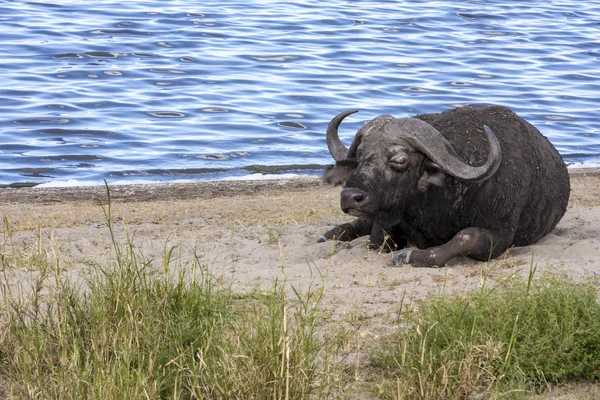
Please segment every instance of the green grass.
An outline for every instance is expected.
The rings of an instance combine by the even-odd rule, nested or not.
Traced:
[[[176,399],[233,398],[247,399],[322,398],[329,396],[336,380],[333,342],[318,338],[315,332],[322,291],[288,294],[284,277],[274,282],[271,290],[241,295],[233,292],[196,260],[192,265],[182,266],[173,261],[173,249],[166,250],[160,269],[139,254],[129,239],[124,245],[115,241],[109,202],[105,209],[108,228],[113,238],[113,255],[111,265],[90,267],[87,278],[77,286],[61,275],[62,267],[55,251],[47,251],[46,265],[36,265],[36,271],[40,271],[32,283],[17,290],[6,281],[2,281],[3,301],[0,311],[0,380],[3,384],[0,393],[9,398],[99,399],[172,398]]]
[[[600,305],[598,301],[598,282],[590,280],[586,283],[576,284],[564,277],[548,275],[535,280],[532,270],[529,281],[514,279],[494,288],[484,287],[480,290],[464,295],[441,296],[427,300],[416,309],[408,307],[403,311],[402,326],[389,340],[372,347],[371,367],[386,378],[377,382],[378,396],[386,398],[425,399],[460,399],[481,396],[485,398],[522,398],[535,391],[569,382],[596,382],[600,377]]]
[[[123,398],[304,398],[310,394],[325,395],[331,383],[323,377],[324,369],[331,367],[326,343],[317,339],[313,332],[315,311],[311,298],[292,304],[286,297],[284,285],[277,281],[267,293],[239,296],[224,289],[204,270],[199,270],[196,278],[180,275],[177,280],[164,277],[155,277],[137,264],[128,265],[124,268],[105,270],[86,281],[86,290],[76,288],[66,280],[43,296],[37,290],[21,301],[6,301],[2,328],[3,342],[0,346],[0,364],[9,384],[7,391],[11,397],[114,399]]]

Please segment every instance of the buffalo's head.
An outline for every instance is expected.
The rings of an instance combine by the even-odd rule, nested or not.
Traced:
[[[484,124],[484,129],[490,146],[488,160],[484,165],[476,167],[471,166],[460,159],[448,141],[434,128],[422,120],[411,118],[397,119],[388,115],[379,116],[365,124],[356,134],[350,148],[345,148],[338,135],[338,127],[344,118],[358,111],[354,110],[344,112],[333,118],[327,129],[327,144],[336,164],[326,170],[323,178],[326,182],[334,184],[345,184],[341,194],[341,207],[344,212],[355,216],[368,215],[374,218],[379,212],[402,206],[416,199],[416,195],[427,192],[432,187],[444,187],[449,176],[466,181],[483,181],[492,176],[498,168],[501,159],[500,146],[494,133]]]

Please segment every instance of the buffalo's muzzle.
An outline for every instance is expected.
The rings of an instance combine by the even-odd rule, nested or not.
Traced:
[[[356,188],[346,188],[341,191],[341,207],[344,213],[348,213],[352,215],[357,214],[363,214],[360,211],[364,202],[367,197],[367,194],[361,190]]]

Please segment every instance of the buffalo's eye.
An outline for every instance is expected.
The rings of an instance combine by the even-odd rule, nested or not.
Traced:
[[[408,157],[405,155],[394,155],[389,158],[388,161],[389,166],[393,169],[400,172],[406,170],[406,169],[408,165]]]

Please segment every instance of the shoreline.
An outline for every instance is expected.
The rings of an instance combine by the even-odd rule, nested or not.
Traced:
[[[128,184],[109,186],[112,200],[123,202],[136,202],[170,200],[191,200],[227,196],[246,195],[282,191],[286,189],[303,189],[312,187],[323,186],[318,177],[312,178],[302,178],[289,179],[212,181],[202,181],[189,183]],[[0,189],[0,203],[54,203],[95,201],[106,197],[106,188],[103,184],[98,186],[85,186],[38,188],[34,187],[13,189]]]
[[[133,202],[183,200],[198,200],[218,197],[280,193],[290,190],[301,190],[320,187],[330,187],[322,183],[319,177],[300,177],[296,178],[259,180],[233,180],[203,181],[187,183],[128,184],[109,186],[112,200],[119,202]],[[32,187],[0,189],[0,204],[20,203],[27,204],[44,204],[97,201],[106,198],[106,189],[104,185],[97,186],[81,186],[40,188]],[[600,168],[586,168],[568,169],[572,183],[583,178],[600,178]]]

